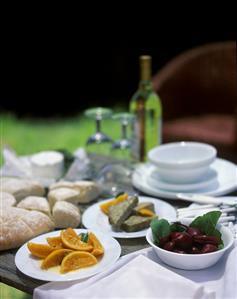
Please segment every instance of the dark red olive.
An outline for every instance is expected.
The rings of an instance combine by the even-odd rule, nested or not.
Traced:
[[[200,235],[202,234],[200,230],[197,228],[192,227],[188,227],[187,232],[187,233],[193,237],[193,236]]]
[[[180,232],[178,236],[177,234],[177,237],[172,240],[179,249],[189,249],[192,245],[192,237],[188,234],[185,232]]]
[[[219,244],[219,240],[218,238],[214,236],[200,235],[195,235],[193,238],[194,242],[201,244],[210,244],[217,245]]]
[[[208,253],[213,252],[218,250],[217,246],[216,246],[212,244],[205,244],[202,249],[201,252],[202,253]]]
[[[183,250],[180,250],[176,248],[173,250],[173,252],[181,254],[185,254],[188,253]]]
[[[194,254],[200,254],[201,252],[199,248],[195,246],[192,246],[189,253]]]
[[[170,239],[173,240],[179,236],[181,232],[172,232],[170,235]]]
[[[159,238],[159,246],[161,247],[165,246],[163,245],[169,241],[169,236],[167,236],[165,237]]]
[[[172,251],[175,246],[175,243],[171,241],[170,241],[166,243],[165,243],[163,247],[163,249],[167,250],[168,251]]]

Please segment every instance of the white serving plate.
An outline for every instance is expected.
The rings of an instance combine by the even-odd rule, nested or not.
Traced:
[[[101,242],[104,248],[104,254],[100,261],[95,265],[90,267],[84,268],[64,274],[48,269],[49,270],[42,270],[40,267],[40,260],[32,256],[29,251],[27,247],[27,243],[20,247],[16,254],[15,259],[15,263],[17,268],[24,274],[36,279],[47,281],[70,281],[87,278],[96,274],[102,272],[106,270],[110,267],[117,261],[120,256],[121,252],[121,248],[118,242],[113,238],[98,231],[93,230],[93,231]],[[58,236],[61,231],[54,231],[49,233],[41,235],[29,241],[32,242],[46,244],[46,238],[49,237]],[[81,229],[75,229],[76,233],[79,234],[83,232],[87,232],[89,230]]]
[[[82,222],[85,227],[92,230],[98,229],[102,232],[116,238],[132,238],[145,237],[146,235],[147,229],[135,232],[126,232],[122,231],[118,232],[113,231],[108,219],[107,215],[104,214],[100,209],[100,204],[109,201],[107,200],[101,201],[93,205],[87,209],[84,213],[82,217]],[[152,202],[155,208],[155,212],[159,218],[163,218],[172,219],[176,218],[176,210],[171,205],[166,202],[159,199],[141,196],[139,196],[139,202]]]
[[[212,170],[216,171],[217,175],[216,181],[215,181],[208,187],[200,189],[194,192],[197,194],[204,194],[212,196],[219,196],[227,194],[237,189],[237,167],[235,164],[223,159],[217,158],[210,167]],[[150,185],[148,179],[151,175],[152,172],[156,167],[148,163],[138,165],[133,175],[132,180],[133,186],[139,190],[143,192],[152,196],[155,196],[163,198],[172,199],[177,199],[176,194],[178,192],[174,191],[163,190],[157,187],[157,188]],[[185,194],[185,190],[181,192]],[[180,189],[179,193],[182,191]]]
[[[163,181],[159,175],[159,174],[155,168],[151,173],[149,177],[147,178],[148,182],[152,187],[161,189],[169,191],[177,191],[181,192],[186,191],[194,191],[200,189],[209,187],[212,184],[216,181],[217,177],[217,173],[214,169],[209,169],[205,175],[198,182],[194,183],[183,184],[181,183],[171,183]],[[154,167],[153,164],[152,167]]]

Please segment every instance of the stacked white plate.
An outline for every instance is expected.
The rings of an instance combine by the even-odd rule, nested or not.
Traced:
[[[152,150],[148,154],[149,162],[137,166],[134,172],[132,180],[134,187],[147,194],[154,196],[172,199],[176,199],[178,193],[186,193],[205,194],[215,196],[224,195],[237,189],[237,166],[227,160],[216,158],[216,152],[213,147],[205,144],[193,142],[181,142],[163,145]]]

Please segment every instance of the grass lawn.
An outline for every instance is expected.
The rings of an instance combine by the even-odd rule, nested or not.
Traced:
[[[10,146],[20,155],[29,154],[43,150],[58,149],[66,149],[73,152],[77,147],[85,146],[88,137],[95,132],[95,125],[94,121],[83,116],[61,119],[57,118],[53,119],[18,119],[12,115],[0,114],[1,132],[1,146],[5,144]],[[103,131],[114,139],[119,138],[120,132],[120,124],[116,121],[108,119],[103,121],[102,126]]]
[[[56,149],[66,149],[72,152],[77,148],[84,146],[88,137],[95,132],[95,125],[94,121],[83,116],[61,119],[57,118],[53,119],[18,119],[12,115],[0,114],[1,134],[1,147],[6,144],[12,147],[18,155],[26,155],[43,150]],[[0,299],[27,299],[32,297],[26,294],[0,283]],[[111,120],[103,120],[102,127],[103,131],[114,139],[119,138],[120,132],[120,125],[118,122]],[[2,162],[2,153],[0,164],[4,163]],[[120,109],[115,109],[119,111]]]

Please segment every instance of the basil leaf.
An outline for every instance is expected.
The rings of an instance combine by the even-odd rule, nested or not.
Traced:
[[[156,218],[151,221],[151,228],[154,242],[158,244],[159,244],[159,239],[165,237],[169,235],[171,231],[170,229],[170,225],[168,221],[164,219],[157,220]]]
[[[80,234],[81,238],[81,241],[87,243],[89,238],[89,237],[88,233],[82,233]]]
[[[122,195],[126,193],[123,191],[119,192],[115,195],[115,198],[120,197],[118,196]]]
[[[220,244],[224,245],[223,241],[221,237],[221,234],[219,230],[215,229],[212,234],[212,235],[217,237],[219,240]]]
[[[224,244],[219,244],[218,246],[218,250],[220,250],[224,248]]]
[[[171,224],[170,227],[171,232],[181,232],[186,231],[186,229],[182,224],[178,222],[175,222]]]
[[[223,240],[221,238],[221,234],[216,228],[217,223],[221,215],[221,212],[219,211],[212,211],[205,214],[194,219],[190,225],[190,227],[194,227],[198,228],[205,234],[211,236],[215,236],[219,239],[221,244],[223,244]]]

